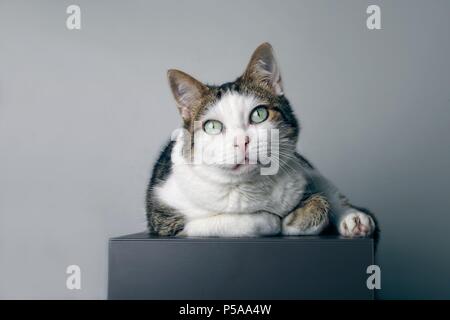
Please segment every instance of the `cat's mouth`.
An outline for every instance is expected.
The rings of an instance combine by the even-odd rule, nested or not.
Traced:
[[[231,170],[235,171],[239,169],[242,165],[243,164],[239,164],[235,165],[232,169],[231,167]]]
[[[249,159],[248,157],[245,157],[244,161],[241,163],[236,164],[232,167],[231,168],[232,171],[236,171],[243,167],[248,165],[250,164]]]
[[[231,168],[232,171],[236,171],[240,169],[241,167],[245,165],[246,164],[237,164]]]
[[[230,174],[236,175],[245,174],[249,173],[260,167],[261,164],[258,158],[255,159],[247,153],[241,157],[237,156],[233,157],[231,162],[224,161],[217,163],[217,167],[226,172]]]

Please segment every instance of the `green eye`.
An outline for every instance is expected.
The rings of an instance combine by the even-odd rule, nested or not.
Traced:
[[[223,128],[223,127],[222,123],[216,120],[209,120],[205,122],[203,128],[206,133],[212,135],[216,135],[222,132]]]
[[[268,117],[269,113],[267,107],[263,106],[257,106],[252,112],[250,116],[250,122],[256,124],[264,122]]]

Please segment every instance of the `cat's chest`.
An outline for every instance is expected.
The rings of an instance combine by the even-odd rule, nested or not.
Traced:
[[[301,177],[287,177],[278,181],[274,181],[258,183],[258,182],[247,184],[240,184],[235,186],[231,186],[221,192],[221,196],[222,200],[220,205],[223,212],[236,213],[250,213],[262,211],[272,212],[283,216],[292,210],[292,208],[298,204],[303,194],[304,186]]]
[[[162,190],[161,194],[168,193],[172,195],[172,204],[186,215],[197,216],[195,215],[230,213],[250,213],[262,211],[272,212],[281,216],[285,216],[300,202],[305,188],[306,182],[303,176],[300,174],[287,175],[280,177],[273,177],[270,179],[258,179],[254,181],[246,183],[226,184],[216,184],[205,181],[199,178],[176,176],[170,177],[165,186],[166,191]]]

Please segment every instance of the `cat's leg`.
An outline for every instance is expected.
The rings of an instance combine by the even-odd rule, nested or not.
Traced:
[[[376,221],[373,215],[352,205],[346,197],[340,193],[333,183],[321,175],[321,173],[307,164],[303,166],[305,174],[308,179],[308,184],[307,188],[309,193],[314,194],[320,193],[324,195],[328,201],[330,206],[329,214],[330,224],[334,226],[341,235],[348,237],[365,237],[370,236],[377,230]]]
[[[185,224],[185,217],[174,209],[164,205],[154,200],[148,208],[147,218],[148,222],[148,227],[151,234],[162,236],[173,236],[180,232],[183,228]]]
[[[186,222],[183,230],[177,235],[182,236],[198,236],[207,237],[211,236],[222,237],[249,237],[275,235],[279,234],[281,229],[281,220],[279,216],[266,212],[257,212],[259,213],[239,214],[219,214],[211,216],[193,219]]]
[[[349,237],[366,237],[370,236],[374,233],[376,226],[375,222],[371,215],[362,211],[351,205],[346,197],[342,195],[338,195],[340,199],[342,208],[339,210],[338,215],[335,219],[337,228],[339,233],[344,236]]]
[[[282,235],[314,235],[318,234],[328,225],[329,221],[328,215],[329,209],[329,204],[325,197],[321,195],[313,195],[304,201],[301,207],[298,208],[285,217],[282,222]]]

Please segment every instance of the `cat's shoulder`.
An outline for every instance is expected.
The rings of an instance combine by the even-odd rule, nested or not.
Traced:
[[[159,182],[166,180],[170,174],[172,170],[172,153],[175,143],[175,141],[170,140],[165,144],[160,153],[157,160],[154,165],[152,173],[151,185],[155,185]]]

